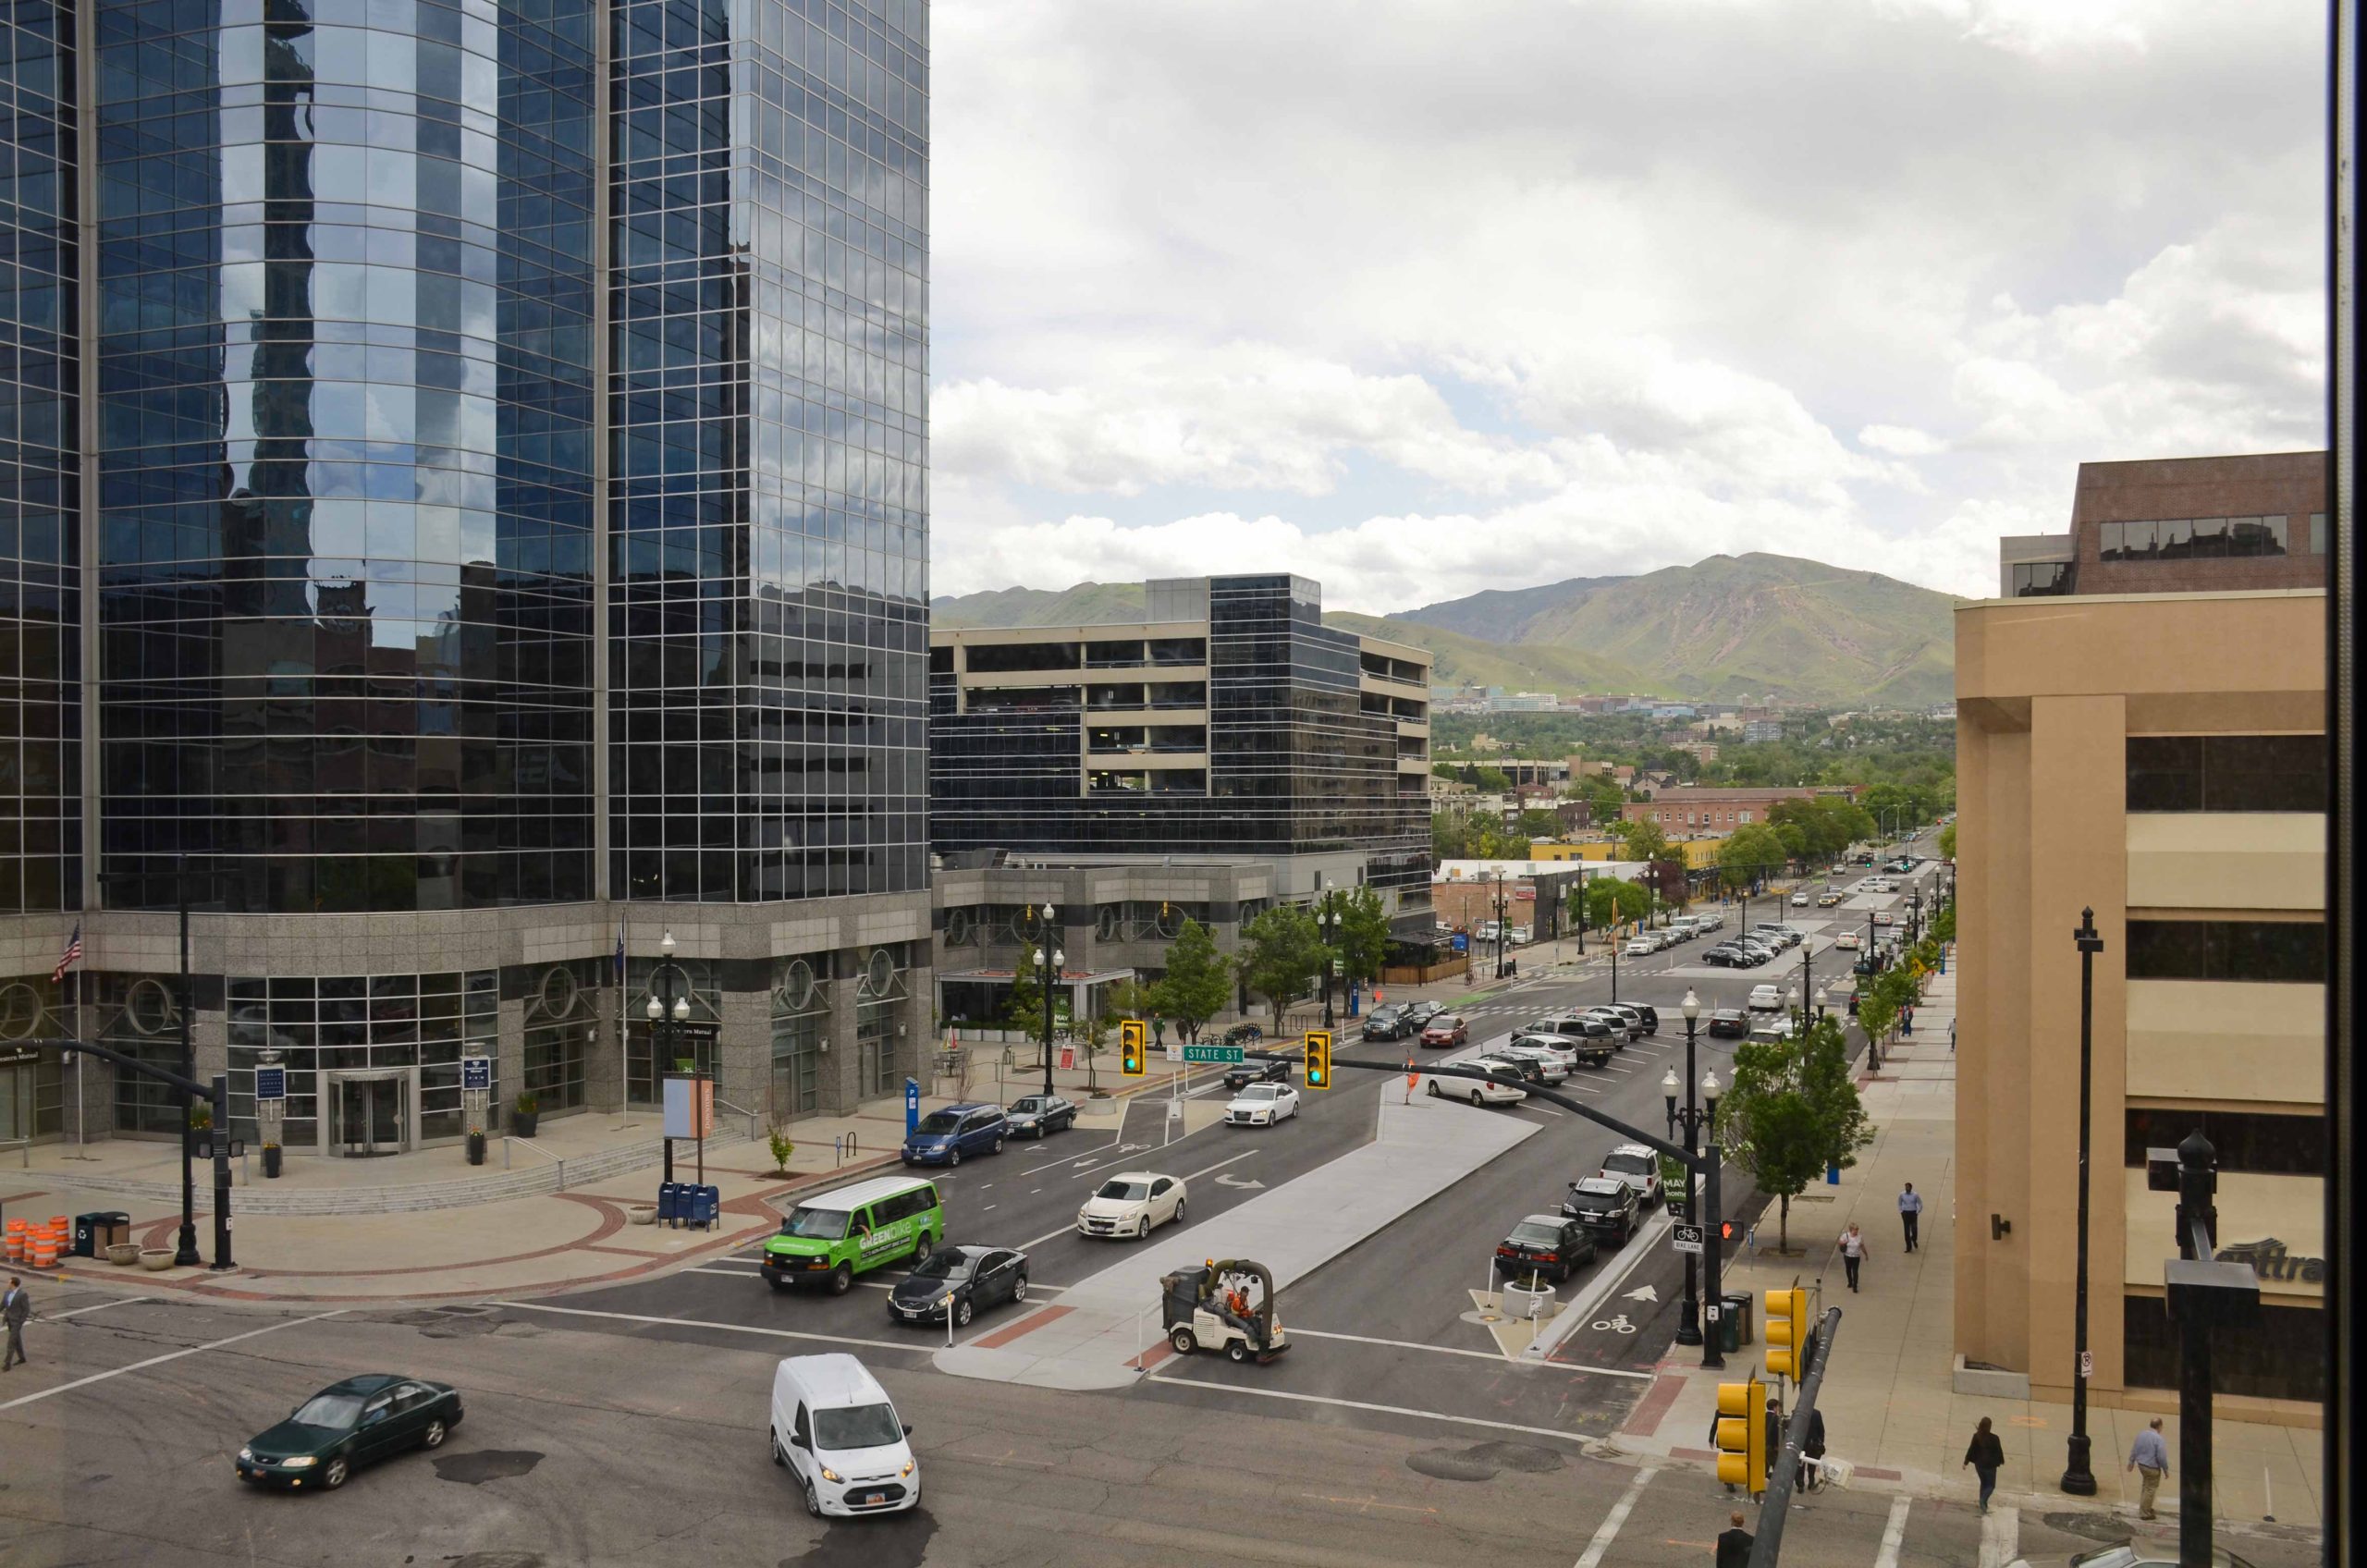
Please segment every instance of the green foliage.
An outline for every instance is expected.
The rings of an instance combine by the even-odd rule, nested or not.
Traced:
[[[1765,825],[1756,823],[1740,826],[1720,845],[1719,855],[1720,879],[1729,888],[1743,888],[1775,874],[1793,857],[1776,833]]]
[[[1524,841],[1524,859],[1527,843],[1539,839],[1558,839],[1565,831],[1560,815],[1553,811],[1528,807],[1520,813],[1517,827],[1517,834]]]
[[[1944,859],[1954,861],[1956,853],[1956,824],[1952,820],[1941,828],[1937,840],[1940,854]]]
[[[1639,818],[1618,823],[1610,829],[1619,840],[1624,860],[1650,861],[1659,859],[1669,852],[1670,843],[1659,822]]]
[[[768,1119],[767,1139],[768,1150],[772,1157],[775,1176],[786,1176],[795,1145],[790,1131],[791,1121],[786,1111],[775,1110]]]
[[[1589,930],[1605,931],[1617,923],[1640,921],[1650,912],[1652,902],[1650,894],[1640,883],[1610,876],[1590,876],[1586,879],[1587,916]]]
[[[1930,929],[1932,938],[1937,942],[1944,944],[1956,940],[1956,909],[1952,901],[1940,909],[1932,917],[1930,923]]]
[[[1440,861],[1464,859],[1490,860],[1528,860],[1531,839],[1517,831],[1505,831],[1496,818],[1471,812],[1450,811],[1434,813],[1431,819],[1434,858]]]
[[[1049,1045],[1046,1001],[1040,968],[1032,962],[1032,949],[1023,949],[1006,1005],[1004,1022],[1010,1027],[1021,1030],[1028,1039]]]
[[[1380,974],[1391,936],[1390,922],[1379,892],[1368,886],[1361,886],[1334,900],[1340,918],[1340,935],[1335,948],[1344,962],[1344,978],[1372,980]]]
[[[1313,915],[1301,906],[1283,904],[1268,910],[1243,927],[1239,971],[1248,988],[1268,998],[1278,1022],[1288,1004],[1305,994],[1318,974],[1325,952]]]
[[[1778,802],[1769,810],[1770,821],[1795,860],[1827,861],[1836,858],[1854,842],[1872,837],[1875,827],[1867,813],[1843,796],[1826,796]]]
[[[1759,1189],[1779,1199],[1779,1253],[1788,1250],[1788,1204],[1834,1163],[1848,1168],[1873,1134],[1849,1072],[1845,1033],[1838,1020],[1829,1018],[1812,1023],[1799,1036],[1773,1044],[1744,1044],[1735,1049],[1734,1080],[1717,1108],[1716,1129],[1728,1155],[1751,1173]]]
[[[1197,1028],[1224,1010],[1233,994],[1230,968],[1207,928],[1189,917],[1168,949],[1165,974],[1150,990],[1153,1010],[1174,1021],[1184,1040],[1196,1039]]]

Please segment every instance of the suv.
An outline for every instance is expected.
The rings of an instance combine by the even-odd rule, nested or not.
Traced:
[[[957,1167],[967,1154],[1000,1153],[1011,1128],[1005,1113],[1000,1106],[972,1103],[946,1107],[924,1116],[902,1143],[901,1158],[906,1166],[940,1163]]]
[[[1561,1214],[1579,1220],[1587,1229],[1615,1245],[1625,1246],[1640,1226],[1640,1212],[1635,1190],[1621,1180],[1598,1176],[1570,1182],[1568,1194],[1561,1206]]]
[[[1404,1005],[1402,1011],[1408,1020],[1417,1026],[1427,1023],[1429,1020],[1446,1010],[1444,1004],[1432,1000],[1417,1000]]]
[[[1657,1035],[1660,1021],[1656,1009],[1647,1004],[1623,1004],[1619,1005],[1638,1016],[1644,1034]]]
[[[1222,1086],[1229,1090],[1239,1090],[1254,1083],[1269,1082],[1288,1084],[1291,1079],[1291,1063],[1282,1060],[1245,1060],[1228,1066],[1222,1076]]]
[[[1418,1027],[1407,1018],[1404,1010],[1398,1007],[1385,1006],[1366,1016],[1360,1036],[1367,1041],[1392,1041],[1404,1038]]]
[[[1507,1280],[1541,1276],[1557,1283],[1567,1281],[1579,1267],[1595,1261],[1597,1250],[1591,1231],[1582,1220],[1566,1215],[1535,1214],[1525,1217],[1493,1250]]]
[[[1648,1031],[1645,1017],[1638,1009],[1625,1003],[1613,1002],[1600,1005],[1587,1011],[1599,1016],[1607,1015],[1616,1016],[1624,1022],[1631,1038],[1639,1037]]]
[[[1541,1023],[1528,1026],[1515,1033],[1510,1043],[1515,1047],[1535,1047],[1568,1056],[1573,1063],[1597,1067],[1608,1067],[1615,1047],[1609,1030],[1600,1025],[1583,1032],[1573,1029],[1566,1030]]]
[[[1655,1207],[1662,1201],[1662,1192],[1658,1154],[1645,1145],[1626,1144],[1615,1148],[1606,1158],[1599,1176],[1624,1182],[1635,1191],[1640,1207]]]

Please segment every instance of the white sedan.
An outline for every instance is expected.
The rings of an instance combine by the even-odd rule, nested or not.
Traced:
[[[1845,930],[1835,936],[1834,944],[1837,949],[1856,949],[1861,946],[1861,938],[1856,931]]]
[[[1793,907],[1808,907],[1810,903],[1810,895],[1805,891],[1797,891],[1792,895],[1790,902]]]
[[[1753,987],[1749,994],[1747,1006],[1751,1011],[1778,1011],[1782,1005],[1782,994],[1774,985],[1762,984]]]
[[[1268,1126],[1300,1114],[1300,1097],[1296,1088],[1285,1084],[1264,1083],[1250,1084],[1227,1105],[1224,1120],[1231,1126]]]
[[[1659,950],[1659,945],[1651,936],[1639,935],[1630,939],[1625,946],[1625,951],[1629,956],[1648,956]]]
[[[1183,1179],[1148,1171],[1133,1171],[1109,1177],[1077,1212],[1076,1230],[1084,1236],[1145,1238],[1157,1225],[1184,1220],[1186,1186]]]

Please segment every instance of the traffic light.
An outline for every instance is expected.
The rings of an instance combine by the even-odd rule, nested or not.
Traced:
[[[1139,1020],[1123,1020],[1120,1025],[1121,1060],[1120,1068],[1122,1076],[1144,1076],[1147,1072],[1147,1031],[1146,1023]]]
[[[1311,1030],[1305,1034],[1305,1080],[1309,1088],[1327,1089],[1331,1086],[1331,1052],[1334,1035],[1329,1030]]]
[[[1771,1375],[1784,1377],[1797,1382],[1805,1379],[1813,1353],[1813,1338],[1807,1291],[1797,1288],[1770,1289],[1764,1293],[1766,1366]]]
[[[1768,1476],[1764,1386],[1754,1378],[1738,1383],[1720,1383],[1717,1387],[1717,1415],[1714,1441],[1719,1453],[1716,1472],[1722,1484],[1745,1486],[1754,1496],[1765,1490]]]

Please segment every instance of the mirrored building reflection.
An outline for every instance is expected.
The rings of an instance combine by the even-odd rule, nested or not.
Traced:
[[[31,1016],[169,1053],[188,1006],[202,1074],[227,1068],[240,1096],[266,1050],[289,1066],[289,1146],[371,1154],[455,1137],[460,1059],[494,1058],[497,1106],[546,1114],[656,1099],[680,1044],[649,1038],[641,1007],[668,931],[717,1038],[691,1051],[735,1104],[770,1109],[778,967],[801,962],[816,1049],[790,1109],[834,1109],[917,1052],[923,1029],[900,1017],[887,1056],[826,1049],[834,1028],[852,1046],[884,963],[897,998],[928,993],[925,778],[927,16],[925,0],[93,0],[10,11],[17,203],[0,208],[15,314],[2,367],[18,412],[10,493],[0,500],[0,909],[17,912]],[[0,1097],[33,1136],[159,1132],[157,1096],[98,1072],[79,1096],[33,1066]],[[54,985],[44,958],[85,923],[82,969]],[[193,984],[179,986],[173,910],[194,908]]]

